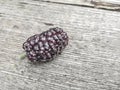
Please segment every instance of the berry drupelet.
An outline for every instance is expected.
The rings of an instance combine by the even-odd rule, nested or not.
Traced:
[[[68,38],[67,34],[63,31],[63,29],[57,27],[55,28],[51,28],[47,31],[44,32],[40,34],[37,34],[28,38],[26,41],[26,42],[23,43],[23,49],[26,51],[26,55],[30,61],[37,62],[35,61],[45,62],[53,60],[55,56],[56,57],[59,53],[60,55],[62,51],[68,44]]]

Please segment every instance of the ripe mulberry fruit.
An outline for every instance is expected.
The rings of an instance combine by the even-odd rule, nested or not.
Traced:
[[[27,56],[29,60],[34,62],[36,61],[45,62],[53,60],[55,56],[56,57],[59,53],[60,55],[62,51],[68,44],[68,38],[67,33],[64,32],[63,29],[57,27],[55,28],[51,28],[47,31],[44,32],[40,34],[36,34],[33,36],[29,37],[26,41],[26,42],[23,43],[23,48],[26,52],[26,56]]]

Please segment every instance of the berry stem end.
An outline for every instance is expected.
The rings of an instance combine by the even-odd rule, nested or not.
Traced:
[[[26,58],[26,53],[25,52],[20,55],[20,59],[22,60]]]

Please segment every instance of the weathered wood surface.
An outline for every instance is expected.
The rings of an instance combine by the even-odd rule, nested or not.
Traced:
[[[120,0],[42,0],[44,1],[53,3],[66,4],[78,6],[85,6],[95,8],[105,9],[110,10],[120,11]]]
[[[120,14],[119,12],[103,10],[69,5],[51,3],[34,0],[35,1],[29,0],[0,0],[0,59],[0,90],[120,90],[120,31]],[[70,38],[69,45],[60,56],[53,61],[48,63],[42,64],[33,64],[28,62],[27,58],[24,60],[20,60],[19,56],[23,51],[22,47],[22,43],[30,36],[34,34],[39,33],[46,30],[51,27],[55,27],[57,26],[62,27],[68,34]]]

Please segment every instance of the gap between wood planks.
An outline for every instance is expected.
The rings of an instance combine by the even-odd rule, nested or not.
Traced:
[[[120,11],[120,1],[116,0],[79,0],[81,1],[77,0],[76,1],[74,0],[65,0],[67,1],[61,0],[43,0],[43,2],[53,3],[60,4],[68,5],[79,6],[86,7],[95,8],[107,10],[114,11]]]

